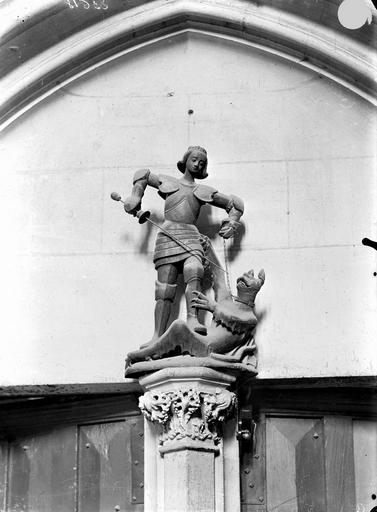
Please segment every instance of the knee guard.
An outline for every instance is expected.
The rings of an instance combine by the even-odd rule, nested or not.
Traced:
[[[194,257],[189,257],[184,263],[184,267],[183,271],[184,279],[185,284],[189,283],[190,281],[198,279],[202,279],[204,274],[204,269],[201,263],[198,258]]]
[[[162,283],[157,280],[156,279],[155,288],[155,299],[156,301],[160,299],[173,301],[175,297],[177,286],[177,284],[172,284]]]

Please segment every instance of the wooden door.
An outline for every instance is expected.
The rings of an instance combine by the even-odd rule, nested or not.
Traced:
[[[98,421],[87,424],[79,424],[45,430],[22,436],[1,444],[0,481],[1,486],[0,497],[0,510],[7,512],[141,512],[143,508],[143,419],[140,415],[127,417],[113,421]]]
[[[262,414],[257,422],[253,445],[241,444],[241,491],[243,512],[371,512],[377,505],[377,421],[365,419],[354,419],[349,416],[336,415],[312,416],[296,416],[280,414]]]

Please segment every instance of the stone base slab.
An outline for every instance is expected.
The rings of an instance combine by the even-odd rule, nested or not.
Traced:
[[[245,374],[249,377],[254,376],[258,373],[254,367],[248,364],[231,362],[218,359],[212,356],[204,357],[194,357],[187,355],[182,356],[177,356],[163,359],[146,361],[135,363],[127,367],[125,371],[125,377],[136,377],[167,368],[194,367],[199,367],[210,368],[221,371],[225,371],[233,375]]]

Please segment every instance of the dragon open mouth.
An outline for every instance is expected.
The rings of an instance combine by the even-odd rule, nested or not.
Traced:
[[[237,282],[237,287],[244,287],[246,288],[250,286],[251,282],[246,277],[242,276],[238,278],[236,282]]]

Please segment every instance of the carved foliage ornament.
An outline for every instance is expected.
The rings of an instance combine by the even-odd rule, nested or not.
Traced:
[[[216,444],[219,440],[219,425],[232,415],[236,404],[236,398],[235,394],[227,390],[217,388],[214,393],[201,392],[191,389],[168,392],[147,392],[139,398],[139,407],[146,418],[150,421],[161,425],[162,431],[160,438],[160,443],[170,440],[177,440],[187,438],[195,440],[213,440]]]

